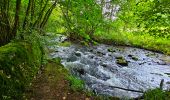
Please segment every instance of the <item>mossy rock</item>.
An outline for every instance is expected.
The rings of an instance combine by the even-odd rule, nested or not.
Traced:
[[[112,48],[108,48],[108,50],[106,51],[111,52],[115,52],[117,51]]]
[[[133,56],[132,58],[134,61],[138,61],[139,59],[137,57]]]
[[[62,43],[57,44],[60,46],[67,47],[69,47],[71,44],[71,42],[66,41]]]
[[[41,65],[42,59],[42,53],[41,48],[39,45],[35,45],[27,43],[23,41],[21,42],[13,42],[1,47],[0,48],[0,88],[1,89],[0,94],[0,99],[12,99],[21,100],[22,98],[22,94],[27,86],[31,85],[29,84],[34,77],[38,71]]]
[[[124,59],[124,57],[122,56],[117,56],[114,58],[119,59]]]
[[[77,57],[81,57],[81,53],[80,52],[76,52],[75,54]]]
[[[118,60],[117,58],[116,63],[122,66],[128,66],[128,62],[123,58],[119,59]]]

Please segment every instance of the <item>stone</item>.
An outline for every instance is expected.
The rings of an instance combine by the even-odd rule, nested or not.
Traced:
[[[170,84],[170,82],[166,82],[166,84]]]
[[[133,56],[132,55],[132,59],[135,61],[139,60],[138,59],[137,57]]]
[[[166,65],[166,62],[162,61],[158,61],[157,64],[160,65]]]
[[[125,59],[121,56],[117,56],[114,58],[119,59]]]
[[[118,59],[117,58],[116,63],[122,66],[128,66],[128,62],[124,59]]]
[[[84,75],[85,74],[85,70],[81,68],[82,69],[77,69],[77,71],[80,75]]]
[[[76,56],[72,56],[69,58],[67,58],[67,62],[73,62],[77,60],[77,57]]]
[[[111,48],[108,48],[108,52],[117,52]]]
[[[61,98],[64,100],[67,98],[65,97]]]
[[[129,57],[135,61],[137,61],[139,59],[133,55],[129,54],[128,57]]]
[[[107,64],[101,64],[101,66],[106,67],[107,67]]]
[[[133,57],[133,55],[129,54],[128,57]]]
[[[75,54],[77,57],[81,57],[81,53],[80,52],[76,52]]]
[[[91,100],[88,98],[84,99],[87,100]]]
[[[105,54],[105,53],[98,51],[96,53],[97,56],[104,56]]]
[[[89,52],[93,52],[93,49],[90,49]]]

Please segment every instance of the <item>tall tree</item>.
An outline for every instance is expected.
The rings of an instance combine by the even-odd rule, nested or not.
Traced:
[[[23,36],[25,34],[23,33],[33,32],[29,30],[37,30],[40,32],[44,27],[47,22],[49,17],[51,14],[57,3],[57,0],[54,0],[54,2],[48,2],[51,0],[0,0],[0,45],[3,45],[9,42],[16,37],[17,33],[18,32],[22,33]]]

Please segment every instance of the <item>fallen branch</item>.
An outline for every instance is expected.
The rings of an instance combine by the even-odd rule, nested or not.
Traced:
[[[121,88],[123,87],[112,86],[110,86],[108,87],[120,89],[127,91],[136,92],[140,93],[144,93],[144,91],[135,90],[131,89]]]

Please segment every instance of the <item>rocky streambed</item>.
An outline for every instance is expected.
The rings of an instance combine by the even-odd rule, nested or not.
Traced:
[[[55,46],[49,46],[49,49],[53,49],[53,52],[49,55],[53,58],[60,57],[62,63],[65,67],[71,71],[71,73],[77,76],[81,79],[85,81],[86,87],[86,88],[91,90],[97,93],[97,94],[101,94],[123,98],[134,98],[142,95],[143,93],[142,92],[147,90],[149,89],[153,89],[159,87],[160,85],[161,80],[164,79],[164,82],[163,89],[170,89],[170,57],[165,55],[146,50],[131,47],[117,46],[101,44],[95,45],[97,46],[92,46],[88,47],[76,44],[71,44],[71,45],[67,47],[54,45]],[[54,41],[58,42],[59,40],[60,39],[55,39]],[[130,90],[136,90],[134,91],[128,91]]]

